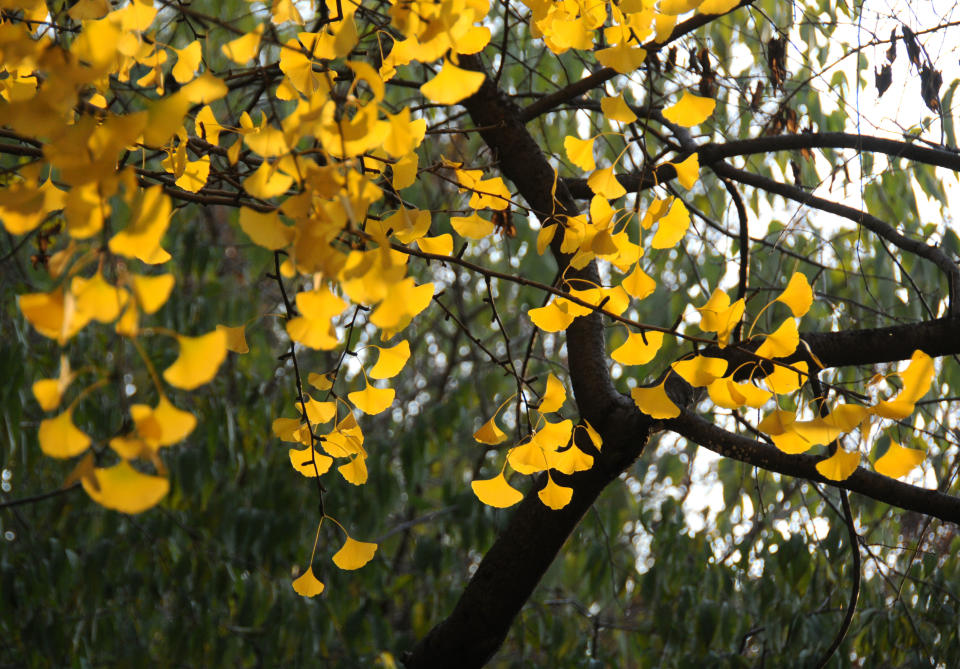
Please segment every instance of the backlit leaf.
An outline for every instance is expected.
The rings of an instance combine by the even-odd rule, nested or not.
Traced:
[[[163,378],[174,387],[191,390],[209,382],[214,378],[227,352],[227,336],[222,330],[214,330],[206,334],[196,337],[176,335],[181,350],[175,362],[163,372]]]
[[[512,506],[522,500],[523,496],[519,491],[509,485],[502,471],[496,477],[486,480],[475,480],[471,482],[471,488],[479,500],[486,505],[498,508],[506,508]]]
[[[828,459],[821,461],[816,464],[816,469],[821,475],[830,480],[837,481],[842,481],[847,479],[857,470],[861,457],[859,451],[848,452],[841,448],[837,448],[836,453]]]
[[[130,514],[137,514],[151,508],[160,502],[169,490],[169,480],[164,477],[150,475],[142,473],[133,468],[126,460],[121,460],[118,464],[105,468],[95,468],[93,474],[95,484],[87,478],[82,479],[83,488],[92,499],[104,507]]]
[[[220,324],[217,324],[217,330],[222,331],[226,336],[226,347],[229,351],[240,354],[244,354],[249,352],[249,348],[245,336],[245,325],[232,327]]]
[[[333,458],[322,454],[312,448],[305,449],[289,449],[288,452],[291,464],[295,470],[304,476],[310,478],[322,475],[328,471],[333,463]]]
[[[390,348],[384,348],[376,347],[379,351],[379,356],[377,362],[368,372],[369,377],[376,379],[388,379],[394,377],[402,370],[410,356],[410,349],[408,340],[404,340]]]
[[[593,155],[595,137],[584,140],[578,138],[574,136],[566,136],[564,139],[564,149],[570,161],[585,171],[591,171],[597,168]]]
[[[681,98],[678,102],[663,110],[663,116],[668,120],[681,126],[689,128],[700,124],[712,114],[716,104],[714,99],[694,95],[685,90]]]
[[[311,566],[299,577],[292,582],[292,586],[296,593],[304,597],[313,597],[320,594],[324,591],[325,585],[314,576]]]
[[[332,560],[337,567],[343,570],[353,570],[361,568],[369,562],[373,557],[378,547],[376,543],[358,541],[353,539],[348,535],[345,543],[339,551],[334,554]]]
[[[788,306],[795,317],[801,317],[808,312],[812,304],[814,296],[811,288],[805,276],[799,272],[795,272],[792,276],[785,290],[775,300],[783,303]]]
[[[572,498],[573,490],[571,487],[560,486],[553,481],[552,477],[548,476],[546,485],[538,492],[538,497],[544,505],[554,510],[558,510],[568,505]]]
[[[41,449],[46,455],[56,458],[69,458],[83,453],[89,446],[91,442],[90,438],[75,426],[72,415],[73,411],[71,407],[55,417],[41,421],[38,434],[38,439]]]
[[[654,387],[636,387],[631,390],[631,396],[638,408],[644,413],[656,419],[667,419],[679,416],[681,412],[668,396],[665,390],[664,382]]]
[[[608,120],[624,123],[631,123],[637,120],[636,114],[632,111],[624,100],[622,91],[615,96],[602,98],[601,103],[601,108],[604,115]],[[583,168],[588,170],[594,168]]]
[[[611,353],[611,358],[622,365],[643,365],[653,360],[662,345],[664,333],[655,331],[648,331],[644,333],[630,332],[625,342]]]
[[[376,388],[368,383],[363,390],[348,393],[347,397],[355,406],[368,415],[375,415],[380,413],[387,409],[393,402],[395,395],[395,390],[392,388]]]
[[[450,105],[461,101],[477,92],[485,80],[485,76],[481,73],[462,69],[452,64],[449,60],[445,60],[440,72],[433,78],[420,87],[422,94],[431,101],[439,104]]]
[[[493,416],[473,434],[474,438],[477,442],[492,445],[496,445],[506,440],[506,435],[497,425],[495,421],[496,416]]]
[[[922,450],[903,447],[895,441],[891,441],[886,453],[874,462],[874,469],[879,473],[892,478],[899,478],[907,475],[924,460],[925,454]]]
[[[769,358],[782,358],[792,355],[796,350],[799,344],[799,335],[796,320],[788,317],[774,332],[766,336],[763,342],[755,351],[757,356]]]
[[[549,373],[544,394],[541,399],[541,402],[537,410],[541,413],[549,413],[558,411],[562,406],[566,399],[566,391],[563,385],[558,378],[551,373]]]

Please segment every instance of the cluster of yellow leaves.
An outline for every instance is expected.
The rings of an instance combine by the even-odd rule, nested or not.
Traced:
[[[312,553],[306,571],[292,582],[293,589],[300,595],[304,597],[311,597],[321,594],[325,588],[325,584],[317,578],[313,571],[313,564],[323,520],[328,519],[344,532],[346,538],[343,546],[332,556],[332,560],[337,567],[343,570],[356,570],[367,564],[373,557],[378,547],[376,543],[359,541],[351,537],[339,521],[325,514],[319,521]]]
[[[535,430],[515,446],[508,450],[504,464],[499,474],[491,479],[473,481],[471,485],[474,492],[483,503],[496,508],[504,508],[514,505],[522,499],[522,493],[507,482],[505,472],[507,464],[519,474],[530,475],[546,471],[546,483],[537,494],[542,503],[555,510],[565,507],[572,499],[573,488],[556,483],[554,473],[568,475],[589,469],[593,464],[593,457],[579,448],[574,437],[575,430],[582,430],[598,451],[602,445],[601,436],[586,422],[575,427],[570,419],[551,422],[545,415],[559,411],[566,399],[566,392],[561,382],[551,373],[540,403],[535,412],[537,418]],[[496,423],[496,413],[473,436],[478,442],[493,446],[506,441],[507,437]]]

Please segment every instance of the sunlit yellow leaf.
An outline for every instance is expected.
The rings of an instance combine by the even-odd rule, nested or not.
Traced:
[[[217,324],[217,329],[223,332],[226,336],[226,346],[229,351],[240,354],[244,354],[249,352],[249,348],[245,336],[245,325],[231,327],[221,324]]]
[[[41,379],[32,384],[32,392],[43,410],[51,411],[59,406],[64,393],[75,377],[70,365],[67,355],[61,355],[60,370],[57,378]]]
[[[771,373],[762,378],[769,390],[778,395],[782,395],[791,393],[797,390],[806,382],[807,378],[808,366],[806,362],[796,362],[791,365],[791,367],[802,372],[802,374],[781,365],[776,365]]]
[[[724,14],[735,8],[740,4],[740,0],[705,0],[698,6],[698,12],[707,15],[717,15]]]
[[[182,49],[173,48],[177,56],[177,63],[172,69],[172,74],[174,78],[178,83],[182,84],[186,83],[192,79],[202,59],[202,49],[199,40],[195,40]]]
[[[334,401],[318,401],[307,395],[304,404],[306,408],[307,417],[311,424],[315,427],[320,424],[326,423],[333,419],[336,415],[337,403]],[[302,413],[302,407],[299,402],[296,402],[297,411]]]
[[[376,388],[368,383],[363,390],[348,393],[347,397],[355,406],[368,415],[375,415],[380,413],[387,409],[393,402],[395,395],[395,390],[392,388]]]
[[[640,268],[638,263],[628,276],[623,279],[621,285],[628,294],[636,299],[641,300],[652,294],[656,287],[656,282]]]
[[[403,340],[396,345],[390,348],[374,347],[379,349],[379,356],[377,362],[368,372],[369,377],[376,379],[386,379],[394,377],[402,370],[410,356],[410,348],[408,340]]]
[[[156,407],[140,404],[131,405],[130,412],[139,436],[153,449],[178,443],[187,437],[195,428],[197,420],[194,414],[175,407],[165,396],[161,396]]]
[[[651,241],[651,247],[657,249],[672,248],[683,238],[690,224],[690,216],[687,208],[680,199],[675,198],[668,213],[659,219],[657,231]]]
[[[136,470],[126,460],[122,460],[112,467],[94,469],[93,477],[95,484],[87,478],[82,478],[82,485],[89,496],[102,506],[128,514],[138,514],[158,504],[169,490],[169,480],[164,477],[145,474]]]
[[[656,419],[667,419],[679,416],[681,412],[668,396],[663,383],[653,387],[639,387],[631,389],[631,396],[635,404],[642,412]]]
[[[692,189],[698,180],[700,167],[697,153],[693,153],[680,163],[672,163],[677,173],[677,178],[681,185],[686,189]]]
[[[604,115],[608,120],[624,123],[631,123],[637,120],[637,117],[624,100],[622,91],[615,96],[602,98],[601,103],[601,108]],[[594,168],[593,167],[583,169],[589,170]]]
[[[528,315],[533,323],[540,329],[549,332],[558,332],[566,329],[575,318],[558,307],[556,301],[553,300],[543,307],[528,310]]]
[[[543,395],[538,410],[541,413],[549,413],[558,411],[564,403],[566,399],[566,391],[563,385],[559,379],[551,373],[549,373],[544,394]]]
[[[659,8],[661,13],[668,15],[680,15],[692,10],[701,4],[702,0],[660,0]]]
[[[592,192],[611,200],[619,198],[626,194],[626,190],[619,182],[614,173],[614,168],[612,167],[595,170],[587,180],[588,185]]]
[[[719,406],[732,409],[747,406],[758,408],[762,407],[770,398],[772,394],[768,391],[757,387],[750,383],[736,383],[731,376],[717,379],[708,385],[708,392],[713,402]]]
[[[787,305],[795,317],[799,318],[806,314],[809,310],[812,304],[814,296],[811,288],[805,276],[799,272],[795,272],[792,276],[785,290],[777,297],[775,301],[781,302]]]
[[[859,464],[861,457],[859,451],[848,452],[843,449],[838,447],[834,455],[827,459],[816,463],[816,469],[821,475],[830,480],[837,481],[842,481],[848,479],[856,470]]]
[[[692,127],[701,123],[713,113],[716,103],[713,99],[694,95],[685,90],[680,100],[673,105],[663,110],[663,116],[670,121],[684,127]]]
[[[330,389],[332,387],[333,383],[329,376],[325,374],[320,374],[311,372],[308,376],[308,382],[316,388],[322,391]]]
[[[484,26],[471,26],[463,35],[454,41],[453,46],[457,53],[468,55],[478,53],[489,43],[491,36],[490,29]]]
[[[585,171],[591,171],[596,169],[596,164],[593,155],[595,138],[591,138],[583,140],[573,136],[566,136],[564,139],[564,148],[567,156],[570,161]]]
[[[357,454],[348,462],[342,465],[337,468],[346,481],[356,486],[363,485],[368,480],[368,471],[366,465],[366,458],[359,454]]]
[[[664,335],[662,332],[648,331],[644,333],[636,332],[630,332],[625,342],[611,353],[611,358],[622,365],[643,365],[653,360],[662,345]]]
[[[227,337],[223,331],[214,330],[206,334],[196,337],[176,335],[181,350],[175,362],[163,372],[164,379],[174,387],[190,390],[212,381],[227,353]]]
[[[260,24],[252,31],[244,34],[222,45],[221,49],[224,55],[235,63],[242,65],[246,64],[255,57],[259,49],[260,42],[264,27]]]
[[[353,570],[361,568],[372,559],[378,547],[378,544],[369,542],[361,542],[353,539],[348,535],[344,545],[332,558],[335,565],[342,570]]]
[[[82,313],[95,320],[106,323],[112,322],[118,318],[129,297],[129,293],[106,282],[99,272],[89,279],[84,279],[78,276],[74,277],[71,286],[71,291],[76,299],[76,308]]]
[[[558,510],[566,506],[572,500],[573,489],[569,487],[560,486],[554,482],[552,478],[548,475],[546,485],[538,493],[538,497],[544,505],[554,510]]]
[[[506,435],[497,425],[495,420],[497,416],[493,416],[473,434],[474,438],[477,442],[492,445],[496,445],[506,440]]]
[[[83,453],[89,446],[91,442],[90,438],[76,427],[72,417],[73,410],[71,407],[55,417],[41,421],[38,434],[38,439],[41,449],[46,455],[56,458],[69,458]]]
[[[144,313],[151,314],[160,309],[168,300],[173,288],[175,281],[173,274],[165,274],[154,276],[149,276],[134,274],[132,282],[132,289],[140,308]]]
[[[625,43],[596,51],[594,55],[599,63],[616,71],[621,74],[628,74],[639,68],[645,61],[647,54],[646,50],[641,47]]]
[[[675,362],[671,366],[675,372],[683,378],[691,385],[695,387],[706,387],[726,372],[728,363],[725,359],[698,355],[692,358]]]
[[[787,318],[776,331],[766,336],[763,342],[755,351],[758,356],[769,358],[780,358],[792,355],[796,350],[799,344],[799,335],[796,320],[792,318]]]
[[[486,505],[498,508],[506,508],[512,506],[522,500],[523,496],[519,491],[509,485],[502,471],[496,477],[486,480],[474,480],[471,484],[471,488],[479,500]]]
[[[48,293],[31,293],[18,296],[18,304],[21,312],[40,334],[56,340],[62,344],[71,338],[89,322],[90,318],[89,314],[77,311],[72,293],[66,293],[61,289]]]
[[[900,419],[905,418],[913,412],[916,402],[928,392],[934,375],[933,359],[921,350],[915,350],[907,368],[898,374],[903,382],[902,390],[892,399],[878,402],[870,411],[883,418]]]
[[[346,308],[346,302],[326,288],[297,293],[296,304],[301,315],[287,321],[286,330],[293,340],[314,349],[331,350],[339,344],[332,320]]]
[[[485,77],[482,73],[462,69],[452,64],[449,60],[445,60],[440,72],[432,79],[420,87],[422,94],[431,101],[439,104],[450,105],[457,103],[476,93],[484,82]]]
[[[162,251],[160,244],[169,224],[172,207],[169,197],[163,192],[162,186],[157,185],[138,192],[132,204],[132,210],[129,224],[109,240],[109,248],[112,252],[130,258],[137,258],[149,264],[155,264],[169,258],[162,259],[157,257],[157,253]]]
[[[243,187],[250,195],[262,199],[268,199],[285,193],[293,183],[293,178],[277,170],[275,166],[264,160],[257,169],[243,180]]]
[[[432,299],[434,286],[431,282],[416,286],[413,277],[407,277],[401,281],[390,285],[386,297],[370,316],[370,322],[384,330],[398,331],[407,326],[411,320],[428,306]]]
[[[289,449],[288,452],[291,464],[295,470],[304,476],[310,478],[325,474],[329,470],[333,463],[333,458],[322,454],[312,448],[305,449]]]
[[[774,435],[783,434],[789,430],[795,422],[795,413],[778,409],[767,414],[761,422],[756,426],[759,430],[769,435]]]
[[[903,447],[895,441],[891,441],[886,453],[875,461],[874,468],[880,474],[893,478],[899,478],[907,475],[924,460],[925,454],[922,450]]]
[[[718,333],[718,343],[721,348],[726,347],[733,330],[740,321],[744,312],[745,302],[742,297],[731,305],[728,295],[718,288],[714,290],[708,302],[702,307],[697,307],[701,317],[700,328],[705,331]]]
[[[242,207],[239,216],[239,223],[241,227],[254,243],[270,250],[277,250],[286,247],[293,240],[295,229],[282,223],[276,210],[265,213],[261,213],[246,207]]]
[[[452,254],[453,250],[453,237],[449,233],[436,236],[419,238],[416,242],[422,252],[438,255],[443,255],[448,256]]]
[[[478,212],[474,212],[466,217],[451,217],[450,221],[453,228],[460,236],[470,239],[478,240],[486,237],[493,233],[495,227],[493,223],[479,216]]]
[[[320,594],[324,591],[325,585],[314,576],[311,566],[304,573],[292,582],[292,586],[296,593],[304,597],[313,597]]]
[[[411,152],[396,162],[393,166],[392,186],[398,191],[408,187],[414,183],[417,175],[419,158],[415,152]]]

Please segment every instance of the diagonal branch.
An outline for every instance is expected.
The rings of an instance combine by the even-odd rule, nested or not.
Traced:
[[[824,458],[810,455],[789,455],[770,445],[727,431],[686,410],[677,418],[666,421],[664,426],[689,440],[719,454],[769,471],[818,482],[854,492],[899,508],[918,512],[960,525],[960,499],[937,491],[917,487],[867,470],[860,466],[851,477],[843,481],[833,481],[825,478],[816,470],[816,464]]]

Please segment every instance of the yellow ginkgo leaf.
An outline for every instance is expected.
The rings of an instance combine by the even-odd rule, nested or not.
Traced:
[[[662,345],[664,334],[660,332],[649,331],[644,333],[630,332],[625,342],[611,353],[612,360],[624,365],[641,365],[646,364],[653,360]]]
[[[651,247],[655,249],[672,248],[683,238],[690,224],[690,216],[687,208],[680,199],[675,198],[668,213],[659,219],[658,228],[651,242]]]
[[[296,593],[304,597],[313,597],[320,594],[324,591],[325,585],[314,576],[311,566],[304,573],[292,582],[292,586]]]
[[[857,470],[861,457],[859,451],[848,452],[843,449],[838,447],[836,453],[831,457],[821,461],[816,464],[817,471],[825,478],[835,481],[842,481],[847,479]]]
[[[455,66],[449,60],[445,60],[440,72],[432,79],[420,87],[421,92],[427,99],[438,104],[449,105],[457,103],[477,92],[485,80],[485,76],[478,72],[463,69]]]
[[[222,45],[221,49],[224,55],[234,62],[240,65],[245,65],[256,56],[259,48],[262,33],[264,28],[262,24],[258,24],[256,28],[252,31],[244,34]]]
[[[262,199],[268,199],[285,193],[293,183],[293,178],[280,171],[268,162],[264,160],[258,168],[243,180],[243,187],[250,195]]]
[[[294,469],[304,476],[312,478],[325,473],[329,470],[333,463],[333,458],[322,454],[311,448],[305,449],[289,449],[289,458]]]
[[[261,213],[247,207],[242,207],[239,216],[239,225],[255,244],[270,250],[278,250],[284,248],[292,242],[295,232],[294,228],[281,223],[277,210],[265,213]]]
[[[312,372],[308,376],[308,382],[317,389],[322,391],[329,390],[333,384],[333,380],[326,374],[320,374]]]
[[[150,314],[154,313],[166,303],[172,291],[175,281],[173,274],[168,273],[155,276],[133,275],[132,288],[140,309],[145,313]]]
[[[245,354],[249,352],[249,348],[245,336],[245,326],[234,326],[234,327],[218,324],[216,329],[225,333],[226,339],[226,347],[229,351],[240,354]]]
[[[314,349],[331,350],[339,344],[332,320],[346,308],[346,302],[326,288],[297,293],[296,304],[301,315],[288,321],[286,325],[287,332],[293,340]]]
[[[473,434],[474,438],[477,442],[492,445],[496,445],[506,440],[506,435],[497,425],[495,421],[496,415],[491,418]]]
[[[555,483],[552,478],[548,475],[546,484],[538,493],[538,497],[544,505],[554,510],[558,510],[568,505],[572,498],[573,489],[569,487],[561,486]]]
[[[59,406],[61,399],[62,393],[58,379],[41,379],[34,382],[31,389],[35,398],[43,410],[47,411],[51,411]]]
[[[591,138],[583,140],[573,136],[566,136],[564,139],[564,149],[570,161],[585,171],[591,171],[596,169],[596,164],[593,155],[595,138]]]
[[[559,379],[551,373],[549,373],[544,394],[543,395],[538,410],[541,414],[559,411],[566,399],[566,391],[563,385]]]
[[[454,230],[461,236],[469,239],[478,240],[482,239],[492,234],[495,228],[493,223],[481,217],[476,211],[465,217],[451,217],[450,222]]]
[[[377,362],[368,372],[369,377],[376,379],[388,379],[394,377],[402,370],[410,356],[410,348],[408,340],[404,340],[390,348],[384,348],[376,347],[379,351],[379,356]]]
[[[805,276],[799,272],[795,272],[792,276],[785,290],[774,300],[785,304],[789,307],[794,317],[800,318],[808,312],[812,304],[814,296],[811,288]]]
[[[18,296],[18,304],[21,312],[40,334],[56,340],[62,344],[69,340],[91,320],[89,314],[76,310],[75,301],[72,293],[66,293],[61,289],[48,293],[31,293]]]
[[[175,362],[163,372],[163,378],[171,385],[186,390],[191,390],[212,381],[227,353],[227,336],[222,330],[214,330],[206,334],[196,337],[176,335],[181,350]]]
[[[140,513],[156,505],[169,491],[169,480],[164,477],[145,474],[136,470],[124,459],[117,464],[106,468],[94,468],[93,481],[86,477],[82,479],[83,488],[92,499],[104,507],[130,514]]]
[[[348,393],[347,397],[354,405],[366,414],[371,415],[376,415],[387,409],[393,402],[395,395],[395,390],[392,388],[377,388],[367,383],[363,390]]]
[[[528,315],[536,327],[546,332],[558,332],[566,329],[574,319],[574,316],[559,308],[556,301],[552,301],[543,307],[528,310]]]
[[[698,355],[692,358],[672,363],[673,370],[691,385],[695,387],[704,387],[709,385],[726,372],[728,363],[725,359]]]
[[[588,185],[593,192],[606,198],[611,200],[619,198],[626,194],[626,190],[621,184],[614,174],[614,168],[612,167],[595,170],[587,180]]]
[[[306,407],[307,418],[313,426],[324,424],[332,420],[336,415],[337,403],[334,401],[318,401],[307,395],[304,404]],[[302,412],[302,407],[299,402],[295,402],[298,412]]]
[[[699,171],[700,167],[697,153],[693,153],[683,161],[679,163],[671,163],[674,167],[677,173],[677,179],[684,188],[688,190],[692,189],[699,178]]]
[[[486,480],[475,480],[471,482],[471,488],[479,500],[486,505],[498,508],[506,508],[514,505],[523,499],[523,494],[509,485],[502,470],[496,477]]]
[[[449,234],[443,234],[436,236],[419,238],[416,242],[422,252],[438,255],[447,256],[452,255],[453,249],[453,237]]]
[[[128,292],[108,283],[99,272],[88,280],[78,276],[73,278],[70,289],[75,298],[76,309],[90,318],[103,323],[110,323],[118,318],[129,297]]]
[[[160,429],[156,435],[143,435],[147,440],[148,444],[155,447],[170,446],[180,442],[192,433],[196,426],[197,420],[195,415],[174,406],[165,396],[161,396],[156,407],[151,409],[145,405],[132,405],[130,409],[132,417],[139,430],[141,421],[145,416],[138,407],[144,407],[148,411]]]
[[[53,418],[43,420],[40,424],[38,438],[41,449],[46,455],[56,458],[69,458],[83,453],[89,446],[91,442],[90,438],[75,426],[72,417],[72,407]]]
[[[719,289],[715,289],[708,301],[703,307],[699,307],[695,309],[701,313],[700,328],[706,332],[717,332],[719,345],[722,349],[728,344],[730,336],[742,317],[745,309],[745,302],[742,298],[731,304],[729,298],[726,293]]]
[[[628,74],[634,71],[642,65],[646,59],[647,52],[644,48],[624,43],[596,51],[594,55],[599,63],[616,71],[621,74]]]
[[[333,555],[332,560],[337,567],[343,570],[355,570],[360,568],[367,564],[373,557],[378,547],[376,543],[358,541],[353,539],[348,535],[345,543],[341,549]]]
[[[668,396],[663,383],[653,387],[639,387],[631,389],[631,396],[638,408],[644,413],[656,419],[667,419],[679,416],[681,412]]]
[[[741,4],[740,0],[704,0],[697,9],[699,13],[707,15],[717,15],[724,14]]]
[[[640,268],[638,263],[628,276],[623,279],[621,285],[628,294],[636,299],[640,300],[644,299],[654,292],[656,286],[656,282]]]
[[[702,0],[660,0],[659,8],[661,13],[668,15],[680,15],[692,10],[701,4]]]
[[[366,458],[358,454],[353,456],[350,461],[338,467],[338,470],[345,480],[353,485],[358,486],[365,484],[368,477],[368,471],[366,465]]]
[[[630,108],[624,100],[622,91],[615,96],[602,98],[601,103],[601,109],[604,115],[608,120],[615,121],[622,123],[631,123],[637,120],[637,116]],[[594,169],[592,168],[583,168],[586,169]]]
[[[703,122],[712,114],[716,104],[714,99],[694,95],[685,90],[680,100],[673,105],[663,110],[663,115],[667,120],[684,127],[693,127]]]
[[[905,476],[916,467],[923,462],[925,455],[922,450],[903,447],[895,441],[891,441],[886,453],[875,461],[874,468],[878,473],[891,478],[899,478]]]
[[[756,350],[756,355],[768,358],[780,358],[792,355],[796,350],[799,344],[799,335],[796,320],[788,317],[774,332],[766,336],[763,342]]]
[[[779,365],[774,366],[772,373],[766,375],[763,380],[769,390],[775,394],[779,395],[783,395],[791,393],[797,390],[806,382],[807,378],[808,366],[806,362],[796,362],[791,365],[792,369]]]

